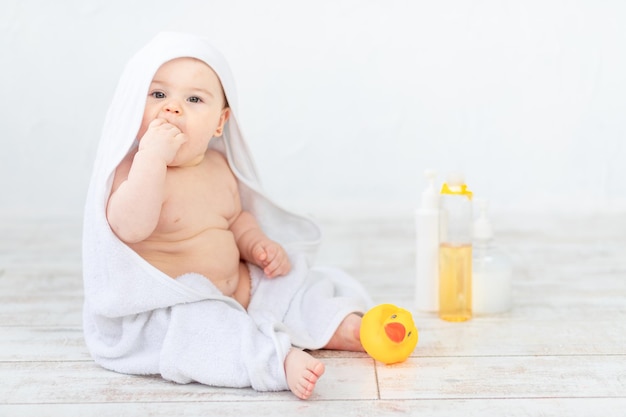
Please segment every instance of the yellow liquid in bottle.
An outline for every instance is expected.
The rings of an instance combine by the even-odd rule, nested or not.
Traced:
[[[472,293],[471,282],[472,260],[472,249],[471,245],[461,245],[441,244],[439,251],[439,312],[440,318],[447,321],[458,322],[469,320],[472,316]]]

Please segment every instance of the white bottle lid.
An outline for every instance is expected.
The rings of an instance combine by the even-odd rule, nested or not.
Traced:
[[[439,193],[435,187],[436,172],[432,170],[428,169],[424,171],[424,175],[427,180],[427,185],[422,193],[421,198],[421,209],[430,210],[439,210]]]
[[[463,173],[455,171],[448,173],[448,174],[446,178],[446,183],[447,183],[449,187],[458,187],[462,186],[465,182],[465,179]]]
[[[490,221],[487,215],[488,205],[488,200],[484,199],[475,199],[474,202],[477,205],[479,213],[478,218],[474,221],[473,228],[473,238],[478,241],[487,241],[493,239],[493,229]]]

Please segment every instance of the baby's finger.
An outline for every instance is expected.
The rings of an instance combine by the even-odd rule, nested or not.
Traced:
[[[265,250],[262,246],[258,245],[253,250],[253,256],[255,260],[259,263],[264,263],[267,259],[267,254]]]
[[[278,276],[279,275],[275,268],[270,265],[270,266],[265,267],[263,271],[265,275],[269,278],[274,278]]]
[[[166,123],[166,121],[162,119],[158,118],[156,118],[149,123],[149,128],[152,128],[157,127]]]
[[[286,274],[290,269],[290,264],[287,258],[283,256],[282,257],[283,253],[279,253],[265,269],[266,275],[270,277],[274,277]]]
[[[263,268],[265,275],[271,278],[272,278],[276,276],[276,270],[279,266],[280,264],[276,259],[270,260],[268,259],[264,265],[264,268]]]
[[[187,137],[184,133],[180,132],[174,136],[174,139],[178,146],[180,146],[186,142],[187,142]]]
[[[265,248],[267,255],[267,261],[270,262],[274,261],[277,257],[278,251],[277,247],[273,244],[270,245]]]
[[[280,263],[278,265],[274,267],[274,265],[267,267],[264,271],[265,275],[270,278],[274,278],[280,276],[286,275],[289,272],[290,268],[284,264]]]

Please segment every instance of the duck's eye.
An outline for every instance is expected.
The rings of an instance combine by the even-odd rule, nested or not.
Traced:
[[[398,315],[394,314],[390,317],[393,319],[397,318],[397,316]]]
[[[412,332],[410,331],[409,331],[406,337],[407,337],[407,338],[411,336]]]

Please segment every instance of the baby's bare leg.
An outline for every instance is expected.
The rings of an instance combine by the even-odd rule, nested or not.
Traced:
[[[298,349],[292,348],[285,359],[284,366],[288,385],[291,391],[300,399],[308,399],[311,395],[319,378],[321,377],[325,370],[325,366],[322,362],[303,351]]]
[[[240,262],[239,267],[239,278],[238,282],[237,287],[232,297],[237,301],[246,309],[247,309],[250,302],[251,294],[251,280],[249,270],[247,266],[244,262]]]
[[[353,351],[365,351],[360,341],[360,335],[361,317],[353,312],[345,318],[339,326],[329,342],[324,348],[325,349]]]

